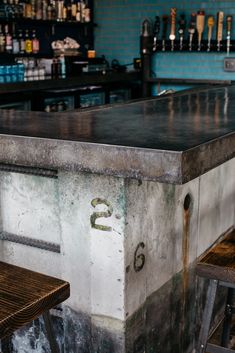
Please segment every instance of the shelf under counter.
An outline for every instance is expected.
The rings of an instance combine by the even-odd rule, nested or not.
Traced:
[[[0,97],[7,94],[11,93],[30,92],[50,89],[57,88],[70,88],[78,86],[93,85],[104,84],[119,83],[123,83],[142,79],[139,71],[131,71],[129,72],[122,73],[118,72],[109,72],[105,74],[100,73],[96,73],[82,74],[80,76],[65,78],[67,79],[52,79],[37,81],[20,82],[12,83],[6,83],[0,84]]]

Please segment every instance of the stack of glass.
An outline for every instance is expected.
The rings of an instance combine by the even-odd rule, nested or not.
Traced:
[[[11,65],[0,65],[0,83],[8,83],[24,81],[24,74],[25,68],[23,64],[15,64]]]

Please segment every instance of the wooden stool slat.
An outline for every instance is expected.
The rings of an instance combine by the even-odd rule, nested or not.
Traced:
[[[210,249],[207,252],[200,260],[196,267],[197,274],[203,277],[215,279],[222,281],[229,282],[235,282],[235,229],[223,237],[222,241],[215,245]]]
[[[2,262],[0,262],[0,339],[1,339],[13,333],[17,329],[32,321],[46,311],[52,308],[67,299],[70,294],[70,290],[69,283],[59,279],[55,278]]]

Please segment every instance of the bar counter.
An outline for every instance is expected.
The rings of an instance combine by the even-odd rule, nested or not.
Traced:
[[[63,353],[189,353],[195,348],[201,315],[205,284],[196,278],[194,271],[196,261],[222,234],[234,227],[235,211],[235,116],[235,86],[194,90],[169,96],[111,106],[60,113],[49,113],[0,111],[0,147],[1,243],[0,252],[1,260],[66,279],[71,285],[71,296],[61,309],[54,309],[56,333]],[[22,353],[22,344],[30,344],[33,335],[41,337],[33,352],[38,353],[46,349],[46,342],[43,338],[43,324],[39,322],[29,331],[18,331],[11,340],[15,352]]]
[[[87,112],[77,111],[62,113],[31,113],[7,111],[2,111],[0,117],[0,142],[1,146],[0,157],[1,163],[14,163],[25,166],[66,170],[87,171],[117,176],[180,184],[187,182],[235,156],[235,122],[233,115],[235,108],[235,86],[222,88],[203,89],[186,94],[182,93],[174,96],[131,103],[114,107],[110,106],[93,109]]]

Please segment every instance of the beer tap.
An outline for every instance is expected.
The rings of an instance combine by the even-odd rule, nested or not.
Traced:
[[[180,44],[180,50],[184,49],[183,48],[183,43],[184,35],[186,27],[186,23],[185,16],[186,15],[182,14],[181,13],[180,18],[178,22],[179,26],[178,34],[179,32]]]
[[[202,34],[204,30],[205,20],[205,12],[201,10],[199,11],[198,11],[196,19],[196,27],[198,35],[198,51],[202,50],[201,49],[201,44]]]
[[[195,33],[196,29],[196,15],[197,17],[196,13],[192,13],[191,16],[190,25],[188,30],[189,34],[189,51],[192,51],[192,47],[193,37]]]
[[[229,55],[230,49],[231,32],[232,22],[232,16],[230,15],[229,14],[226,18],[226,24],[227,40],[227,55]]]
[[[223,27],[224,13],[221,11],[217,13],[217,51],[220,51],[221,43],[223,35]]]
[[[153,30],[151,21],[147,19],[145,19],[142,24],[142,29],[140,39],[140,49],[141,53],[142,69],[142,93],[143,97],[149,97],[151,94],[151,86],[148,81],[149,78],[151,74],[151,60],[153,44]]]
[[[168,21],[168,17],[167,15],[163,15],[162,19],[163,23],[162,41],[162,51],[165,51],[166,47],[166,41],[167,33]]]
[[[211,43],[212,33],[215,21],[213,16],[209,16],[207,20],[208,32],[208,46],[207,51],[209,52],[211,47]]]
[[[157,48],[157,42],[160,30],[160,18],[161,17],[157,16],[156,15],[153,29],[154,40],[153,38],[153,52],[156,52]]]
[[[171,51],[174,51],[174,43],[176,35],[176,8],[171,8],[171,26],[169,39],[171,40]]]

